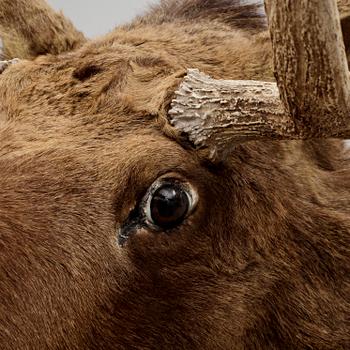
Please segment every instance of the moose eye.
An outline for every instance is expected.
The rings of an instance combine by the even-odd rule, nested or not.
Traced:
[[[147,227],[155,231],[161,231],[173,229],[181,224],[194,210],[198,201],[198,194],[191,185],[176,178],[161,178],[156,181],[148,190],[145,196],[142,200],[130,213],[127,219],[118,229],[118,245],[123,246],[132,235],[136,234],[138,229],[143,227]]]
[[[195,207],[197,194],[196,196],[195,191],[186,184],[180,182],[174,179],[167,179],[165,180],[157,181],[151,188],[147,197],[145,209],[146,222],[152,226],[161,229],[170,229],[175,227],[182,223]]]

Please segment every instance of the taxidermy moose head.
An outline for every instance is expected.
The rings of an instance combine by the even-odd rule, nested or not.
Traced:
[[[350,349],[350,162],[342,139],[349,137],[350,84],[346,51],[350,42],[349,7],[344,1],[327,0],[265,1],[268,22],[262,14],[263,4],[242,4],[237,0],[164,0],[148,13],[96,40],[85,39],[62,14],[54,13],[43,0],[0,0],[0,36],[3,44],[0,83],[0,346],[1,350],[30,349],[238,349]]]

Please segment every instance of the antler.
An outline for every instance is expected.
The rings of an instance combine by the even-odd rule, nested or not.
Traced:
[[[220,160],[236,145],[245,141],[267,139],[299,139],[335,137],[346,138],[350,136],[350,80],[336,0],[300,0],[296,1],[282,0],[265,0],[265,6],[268,17],[274,56],[276,83],[249,81],[229,81],[215,80],[195,70],[190,70],[176,93],[169,112],[170,120],[175,128],[186,134],[195,147],[208,149],[210,158],[214,161]]]

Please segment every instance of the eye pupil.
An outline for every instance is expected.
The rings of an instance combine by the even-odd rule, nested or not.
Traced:
[[[183,221],[187,214],[190,206],[188,195],[186,193],[179,185],[169,184],[165,184],[154,192],[150,205],[151,217],[154,224],[162,228],[167,229],[175,227]]]

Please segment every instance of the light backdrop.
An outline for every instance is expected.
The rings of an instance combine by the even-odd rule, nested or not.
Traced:
[[[116,25],[124,23],[132,19],[135,15],[140,14],[151,4],[157,2],[157,0],[84,0],[47,0],[50,5],[57,10],[62,10],[65,15],[72,20],[76,27],[89,37],[93,37],[104,34],[113,29]]]

